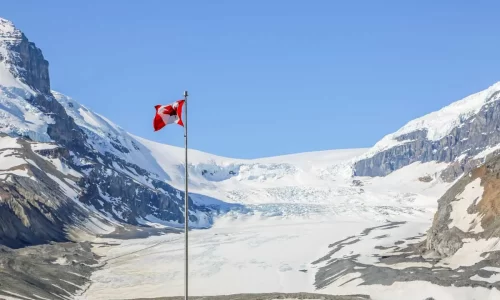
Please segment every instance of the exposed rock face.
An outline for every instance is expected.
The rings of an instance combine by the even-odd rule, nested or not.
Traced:
[[[62,105],[53,98],[52,94],[47,95],[40,95],[32,97],[29,101],[45,113],[51,116],[55,123],[48,124],[47,132],[51,139],[61,145],[66,147],[66,148],[82,155],[90,155],[89,150],[85,143],[86,139],[85,133],[75,124],[73,120],[66,112]]]
[[[81,187],[86,187],[80,199],[85,204],[91,205],[99,210],[105,211],[112,215],[115,219],[132,224],[137,225],[137,218],[148,215],[152,215],[161,220],[170,221],[183,221],[183,212],[179,209],[184,203],[183,196],[184,194],[165,184],[160,190],[154,190],[137,183],[132,179],[102,165],[98,165],[91,170],[88,175],[80,182]],[[190,207],[196,207],[191,200]]]
[[[33,299],[35,294],[40,299],[60,300],[72,298],[72,296],[81,294],[89,284],[91,272],[98,262],[98,257],[91,252],[91,245],[87,243],[59,243],[51,245],[42,245],[13,250],[0,245],[0,299]]]
[[[38,144],[20,138],[16,140],[19,148],[0,148],[0,154],[10,153],[0,159],[17,157],[26,161],[22,164],[12,167],[4,177],[0,176],[0,244],[14,248],[56,241],[67,241],[66,230],[72,227],[82,227],[86,230],[89,218],[97,219],[97,227],[111,226],[110,222],[98,215],[93,209],[119,222],[138,225],[138,220],[151,216],[161,220],[180,224],[184,222],[183,208],[184,204],[184,193],[161,181],[151,178],[153,188],[140,183],[122,172],[116,170],[117,167],[134,168],[148,178],[153,175],[137,166],[121,161],[113,156],[96,153],[92,156],[79,156],[67,148],[58,146],[50,149],[33,150]],[[211,222],[208,209],[197,205],[190,200],[190,208],[195,211],[206,213],[207,223]],[[200,215],[190,214],[190,222],[197,222]],[[71,171],[63,172],[57,164],[61,164]],[[0,146],[3,139],[11,139],[10,137],[0,136]],[[83,148],[79,153],[90,152],[88,148]],[[26,173],[18,176],[16,171]]]
[[[467,172],[480,164],[481,160],[472,158],[489,147],[496,146],[500,141],[500,100],[500,96],[498,92],[492,94],[481,109],[476,115],[460,120],[460,124],[451,130],[448,135],[437,141],[427,139],[427,131],[419,130],[396,137],[397,142],[404,142],[365,159],[361,160],[355,164],[355,174],[359,176],[385,176],[396,170],[415,162],[427,162],[431,161],[453,163],[444,173],[443,178],[451,181],[464,172]]]
[[[9,156],[0,159],[12,157],[29,160],[34,164],[24,164],[13,167],[13,171],[25,171],[27,176],[14,173],[6,175],[4,180],[0,180],[0,244],[15,248],[36,244],[41,244],[53,241],[67,241],[65,229],[88,217],[90,213],[79,206],[66,195],[66,191],[62,190],[55,180],[71,181],[77,179],[60,172],[55,166],[30,149],[32,144],[22,139],[17,139],[20,148],[10,149],[1,149],[0,152],[9,151]],[[53,150],[46,153],[58,153]]]
[[[445,257],[453,255],[458,250],[462,247],[464,238],[479,239],[487,239],[493,237],[500,237],[500,156],[495,156],[490,159],[483,165],[475,169],[455,183],[439,200],[439,206],[432,225],[427,235],[426,246],[428,250],[434,251],[440,255]]]
[[[85,135],[83,133],[67,114],[62,105],[55,100],[50,90],[49,63],[44,57],[41,50],[33,43],[28,40],[27,37],[10,22],[0,18],[0,38],[0,60],[12,75],[25,84],[35,92],[28,100],[45,114],[50,115],[55,122],[48,125],[48,133],[51,138],[62,145],[71,148],[84,148]]]
[[[9,71],[26,84],[43,94],[50,94],[49,63],[44,58],[41,50],[33,43],[29,41],[23,33],[15,28],[11,22],[0,18],[0,27],[6,28],[6,30],[0,30],[0,42],[7,52],[0,52],[0,61],[4,61],[9,67]]]

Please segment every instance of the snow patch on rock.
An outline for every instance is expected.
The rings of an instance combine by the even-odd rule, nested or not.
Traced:
[[[450,228],[456,227],[464,232],[468,232],[479,233],[483,231],[481,224],[481,220],[478,213],[474,213],[470,214],[467,211],[469,207],[476,204],[481,198],[485,189],[481,185],[481,178],[477,178],[466,186],[464,190],[461,194],[457,195],[456,200],[451,203],[452,209],[450,216],[451,223],[447,226]]]

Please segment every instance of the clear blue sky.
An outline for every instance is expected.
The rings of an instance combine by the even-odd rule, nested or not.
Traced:
[[[408,121],[489,86],[500,79],[500,1],[294,1],[290,0],[202,1],[169,1],[159,0],[137,1],[54,1],[2,1],[1,16],[11,20],[39,46],[50,63],[52,88],[68,95],[134,134],[165,143],[183,146],[182,129],[173,127],[154,133],[151,125],[155,104],[168,103],[181,97],[185,88],[191,93],[189,112],[190,147],[226,156],[249,158],[307,151],[370,146],[386,134],[396,130]]]

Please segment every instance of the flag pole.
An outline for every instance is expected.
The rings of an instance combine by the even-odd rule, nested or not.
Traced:
[[[185,114],[184,121],[185,153],[185,229],[184,227],[185,233],[185,292],[185,300],[188,300],[188,225],[189,220],[188,197],[188,127],[187,129],[188,123],[188,113],[187,108],[188,104],[187,102],[188,95],[188,91],[184,91],[184,110]]]

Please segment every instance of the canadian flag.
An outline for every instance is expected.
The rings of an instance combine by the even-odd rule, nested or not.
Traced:
[[[182,110],[185,100],[180,100],[168,105],[155,105],[156,113],[155,117],[153,121],[154,130],[157,131],[161,129],[165,126],[169,124],[175,123],[181,126],[184,126],[182,119]]]

